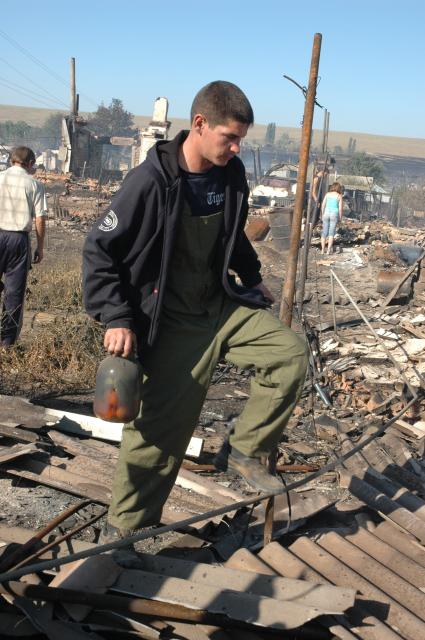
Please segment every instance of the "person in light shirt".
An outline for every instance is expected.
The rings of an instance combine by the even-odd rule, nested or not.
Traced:
[[[11,159],[12,166],[0,174],[0,294],[3,290],[3,297],[1,315],[0,346],[8,347],[14,344],[18,338],[22,324],[27,275],[31,264],[31,252],[30,235],[34,220],[37,245],[34,254],[33,263],[41,263],[43,256],[45,229],[45,221],[47,214],[47,205],[44,187],[33,177],[35,161],[35,154],[30,148],[22,146],[12,150]]]

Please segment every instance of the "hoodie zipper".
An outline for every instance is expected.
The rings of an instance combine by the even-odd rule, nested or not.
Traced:
[[[148,345],[151,346],[156,334],[156,326],[162,305],[159,304],[160,300],[162,301],[164,293],[163,291],[164,285],[164,265],[167,259],[166,250],[168,236],[169,218],[169,213],[170,191],[174,188],[178,188],[176,182],[170,187],[166,187],[165,210],[164,230],[163,243],[163,250],[159,275],[158,279],[158,283],[154,292],[156,291],[156,299],[151,319],[151,323],[148,335]]]

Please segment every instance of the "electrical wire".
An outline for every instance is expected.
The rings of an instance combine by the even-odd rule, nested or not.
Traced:
[[[48,103],[44,100],[35,97],[22,90],[15,88],[8,83],[0,80],[0,84],[11,90],[16,92],[17,93],[22,95],[28,99],[30,99],[43,105],[43,107],[52,108],[51,104]]]
[[[55,79],[60,82],[64,84],[68,87],[69,83],[63,78],[57,74],[41,61],[32,54],[4,31],[0,29],[0,36],[6,40],[13,46],[30,59],[33,63],[37,65],[50,75]],[[98,108],[98,103],[88,96],[84,94],[80,93],[80,95],[93,104]]]
[[[41,94],[11,81],[4,77],[0,76],[0,81],[6,86],[11,89],[16,91],[25,92],[31,99],[40,101],[40,99],[46,104],[50,105],[48,101],[48,97]],[[62,106],[62,102],[53,98],[57,102]]]
[[[58,102],[66,108],[68,109],[69,105],[65,102],[56,97],[54,94],[52,94],[43,87],[37,83],[28,76],[22,72],[4,58],[0,57],[0,61],[8,66],[17,73],[36,87],[40,89],[49,97],[54,100]]]

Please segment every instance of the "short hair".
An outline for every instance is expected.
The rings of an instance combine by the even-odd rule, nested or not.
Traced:
[[[19,146],[21,147],[16,147],[12,150],[11,155],[11,162],[27,166],[31,163],[35,162],[35,155],[32,149],[24,146]]]
[[[342,194],[343,190],[343,186],[339,182],[335,182],[331,184],[329,188],[329,192],[337,192],[340,194]]]
[[[248,99],[241,89],[231,82],[223,81],[213,81],[202,88],[196,95],[193,101],[191,109],[191,123],[197,113],[204,115],[210,125],[214,127],[219,124],[224,124],[229,120],[234,120],[243,124],[252,125],[254,121],[254,116],[252,107]]]

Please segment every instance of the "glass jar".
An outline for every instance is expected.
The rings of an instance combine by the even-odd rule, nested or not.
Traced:
[[[102,360],[97,370],[94,403],[93,407],[95,415],[102,420],[113,422],[129,422],[135,419],[139,413],[141,398],[142,373],[140,365],[136,359],[109,355]]]

